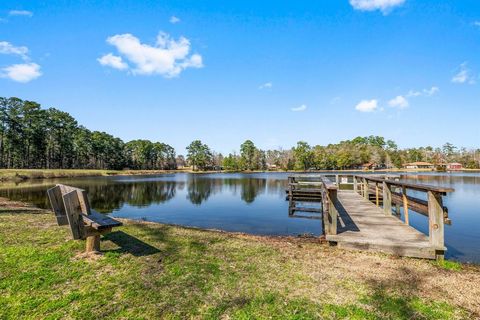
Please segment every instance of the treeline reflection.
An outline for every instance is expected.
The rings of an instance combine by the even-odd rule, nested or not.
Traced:
[[[121,208],[126,204],[135,207],[144,207],[154,204],[159,204],[167,202],[180,194],[186,189],[186,200],[195,205],[200,205],[216,194],[225,193],[230,193],[234,196],[239,196],[241,200],[248,204],[253,203],[258,196],[265,193],[271,194],[276,193],[281,195],[286,186],[287,182],[282,179],[248,178],[214,178],[198,176],[190,176],[187,180],[135,181],[119,181],[104,179],[92,179],[70,183],[75,186],[87,190],[92,207],[96,210],[103,213],[110,213]],[[42,186],[6,189],[0,191],[0,196],[15,200],[30,202],[44,208],[49,208],[49,203],[46,194],[46,189],[51,186]]]

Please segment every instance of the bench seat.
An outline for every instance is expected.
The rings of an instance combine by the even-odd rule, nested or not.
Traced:
[[[87,239],[86,251],[100,251],[100,235],[111,232],[112,228],[122,226],[122,223],[106,215],[91,210],[86,191],[78,188],[59,184],[47,191],[48,196],[57,220],[58,225],[69,225],[73,239]]]

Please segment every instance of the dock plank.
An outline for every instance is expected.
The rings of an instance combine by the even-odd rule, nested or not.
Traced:
[[[327,235],[326,240],[336,242],[339,247],[361,250],[380,251],[405,256],[434,259],[436,250],[430,243],[429,237],[412,227],[407,225],[393,215],[386,215],[381,207],[378,207],[355,192],[343,190],[339,190],[337,197],[338,201],[335,205],[339,213],[339,217],[338,230],[336,235]]]

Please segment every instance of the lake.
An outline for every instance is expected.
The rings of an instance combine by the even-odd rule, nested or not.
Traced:
[[[49,207],[46,190],[57,183],[62,183],[82,188],[88,191],[92,207],[97,211],[121,218],[139,219],[148,221],[254,234],[259,235],[320,235],[322,231],[321,220],[311,219],[315,214],[306,215],[306,217],[288,217],[288,203],[285,199],[288,173],[244,173],[186,174],[175,174],[148,176],[123,176],[31,181],[18,184],[4,184],[0,191],[0,196],[33,203],[44,208]],[[449,209],[449,216],[452,221],[452,226],[445,225],[445,239],[448,250],[446,256],[460,261],[480,263],[480,173],[436,173],[402,174],[402,179],[412,182],[453,187],[456,191],[444,197],[444,203]],[[425,233],[428,233],[428,218],[413,212],[410,216],[410,224]],[[423,194],[411,194],[425,198]]]

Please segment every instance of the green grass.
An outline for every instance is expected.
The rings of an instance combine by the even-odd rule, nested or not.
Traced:
[[[462,270],[462,264],[458,262],[449,260],[445,260],[443,261],[435,262],[438,266],[446,270],[458,271]]]
[[[102,239],[103,256],[93,257],[82,257],[84,242],[71,240],[67,228],[55,226],[53,214],[13,214],[5,212],[0,214],[0,319],[120,319],[368,319],[453,319],[469,318],[472,314],[463,307],[421,295],[403,295],[393,287],[388,289],[360,281],[334,286],[324,291],[318,288],[332,277],[325,269],[325,274],[315,275],[301,265],[316,264],[315,254],[328,250],[327,254],[346,256],[335,249],[315,243],[295,246],[272,243],[259,238],[146,223],[129,223]],[[354,296],[347,299],[342,292],[350,286],[358,286],[358,290],[349,290]],[[388,257],[371,256],[388,264]],[[301,254],[311,250],[312,256]]]

